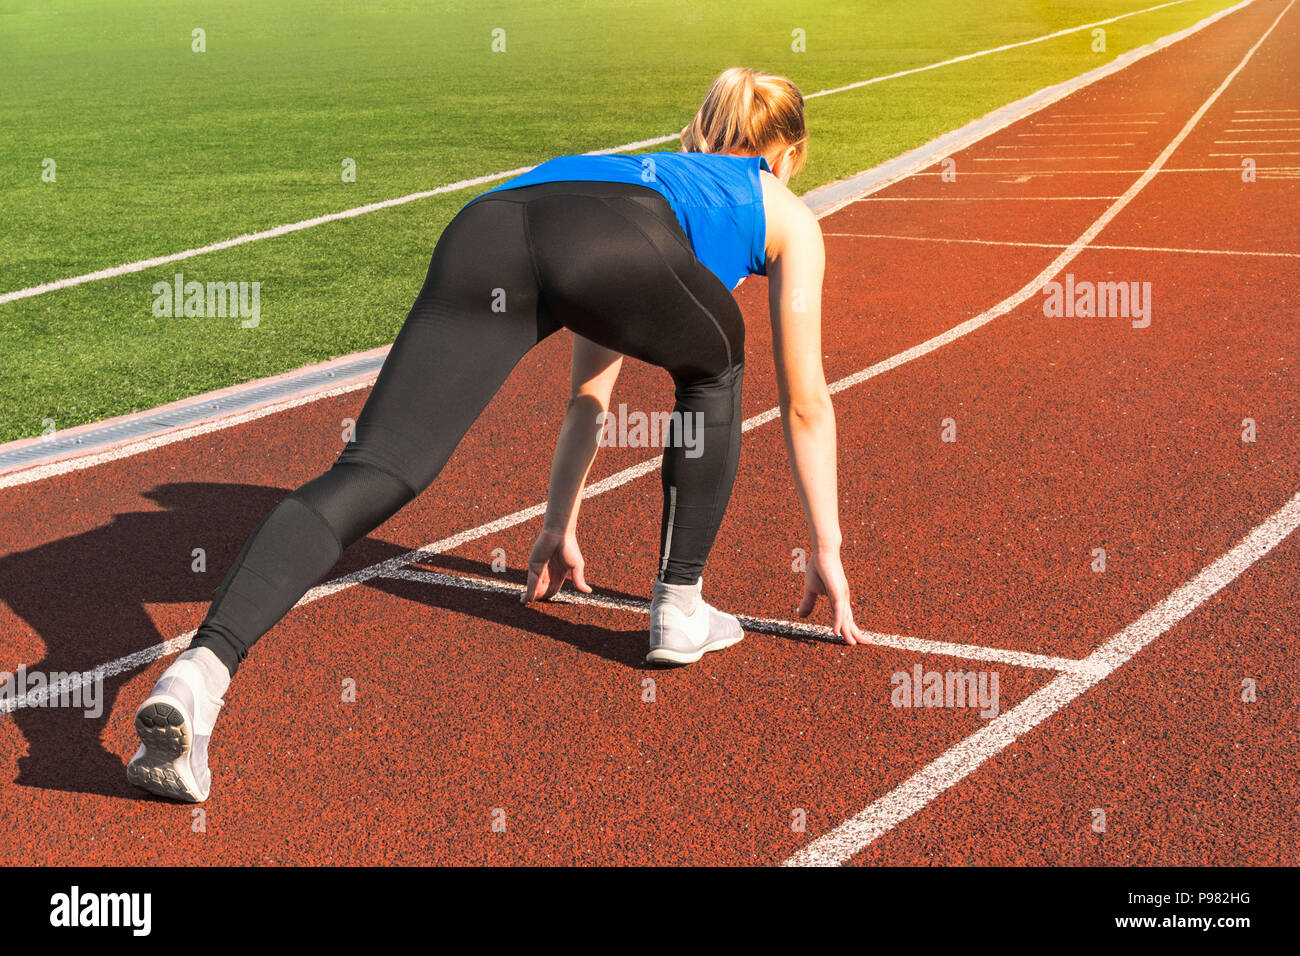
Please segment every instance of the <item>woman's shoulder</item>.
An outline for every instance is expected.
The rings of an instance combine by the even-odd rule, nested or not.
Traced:
[[[762,170],[760,176],[767,227],[766,247],[769,258],[776,256],[788,241],[796,241],[815,232],[820,234],[820,226],[816,216],[807,205],[773,174]]]

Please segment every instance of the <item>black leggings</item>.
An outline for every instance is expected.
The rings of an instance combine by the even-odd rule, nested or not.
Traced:
[[[222,584],[191,646],[207,646],[234,672],[252,645],[331,569],[344,549],[372,531],[427,487],[519,360],[538,342],[562,326],[602,346],[668,370],[675,385],[675,410],[704,427],[685,447],[677,434],[665,449],[659,574],[666,583],[693,584],[700,576],[731,493],[740,448],[744,329],[742,315],[726,286],[696,258],[667,200],[647,186],[584,181],[546,183],[485,194],[463,208],[447,227],[433,254],[427,278],[358,418],[354,437],[331,468],[284,499],[255,529]]]

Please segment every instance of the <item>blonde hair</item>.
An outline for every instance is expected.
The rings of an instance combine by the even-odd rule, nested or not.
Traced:
[[[791,175],[797,174],[802,168],[807,156],[809,138],[805,125],[803,96],[797,86],[786,77],[748,68],[734,67],[724,71],[712,83],[698,112],[681,134],[683,150],[693,152],[763,155],[792,146],[797,148]]]

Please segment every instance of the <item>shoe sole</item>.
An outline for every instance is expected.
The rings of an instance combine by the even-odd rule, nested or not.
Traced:
[[[699,661],[705,653],[717,651],[724,649],[742,641],[744,637],[743,631],[739,636],[718,639],[707,643],[697,650],[690,652],[677,651],[669,648],[659,648],[651,650],[647,655],[645,661],[649,663],[684,665]]]
[[[135,785],[161,796],[183,801],[196,803],[205,801],[209,793],[200,789],[189,767],[189,757],[193,742],[192,728],[185,713],[173,698],[158,697],[147,700],[135,714],[135,729],[145,752],[130,761],[127,767],[127,779]]]

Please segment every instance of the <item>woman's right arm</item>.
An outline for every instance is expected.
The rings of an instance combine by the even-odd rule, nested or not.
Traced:
[[[805,592],[797,613],[806,617],[813,609],[818,595],[827,595],[831,605],[834,632],[850,644],[866,640],[853,620],[849,589],[839,556],[842,539],[838,518],[835,416],[822,364],[821,337],[821,294],[825,263],[824,244],[819,222],[803,202],[773,177],[763,176],[768,228],[767,263],[771,323],[780,412],[796,489],[809,527],[812,553],[805,579]]]
[[[575,334],[573,341],[571,377],[571,395],[554,453],[544,523],[529,557],[528,581],[520,600],[525,603],[538,598],[546,600],[558,592],[566,577],[571,574],[577,589],[590,593],[584,574],[585,565],[576,539],[576,526],[583,488],[598,449],[602,415],[607,411],[613,387],[621,367],[622,355]]]

